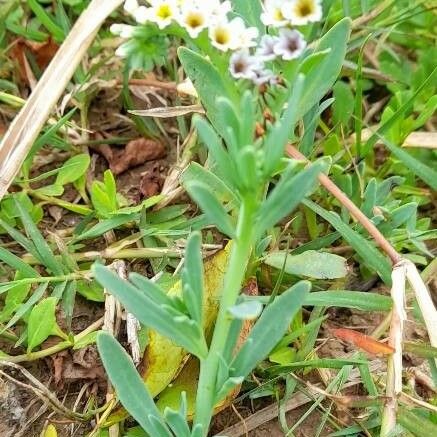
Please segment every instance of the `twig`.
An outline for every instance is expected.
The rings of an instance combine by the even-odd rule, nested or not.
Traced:
[[[388,359],[386,385],[386,394],[388,398],[384,408],[380,433],[381,437],[385,437],[389,436],[396,424],[398,397],[402,391],[402,350],[403,328],[406,317],[405,308],[405,301],[406,262],[402,261],[393,267],[392,278],[392,285],[391,294],[393,302],[393,306],[391,314],[389,345],[393,347],[395,351]]]
[[[381,248],[390,258],[393,264],[396,265],[402,258],[376,227],[362,212],[329,178],[329,177],[323,174],[320,174],[318,180],[335,198],[337,198],[341,203],[352,215],[367,231]],[[298,151],[295,147],[289,144],[286,148],[286,151],[288,155],[296,159],[308,162],[305,156]]]
[[[0,367],[8,367],[20,371],[25,378],[31,383],[29,384],[24,383],[14,378],[2,370],[0,370],[0,374],[17,385],[30,390],[34,392],[35,395],[50,405],[57,411],[64,416],[76,420],[84,421],[89,419],[90,415],[88,415],[73,412],[63,405],[57,398],[46,386],[39,381],[29,372],[18,364],[7,362],[0,362]]]

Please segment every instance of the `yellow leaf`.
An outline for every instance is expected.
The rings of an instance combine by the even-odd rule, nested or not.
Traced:
[[[149,333],[149,340],[147,348],[144,355],[142,364],[143,368],[142,377],[153,397],[159,394],[174,380],[184,367],[190,355],[182,348],[173,343],[170,339],[162,336],[156,332],[151,330]],[[204,288],[205,292],[204,311],[204,327],[207,337],[213,326],[218,310],[220,294],[227,265],[230,253],[231,243],[230,241],[225,248],[215,254],[204,263],[205,274],[204,275]],[[106,426],[120,421],[126,418],[127,414],[125,410],[119,409],[110,416],[105,424]],[[175,296],[182,296],[181,280],[179,281],[169,290],[168,295]]]
[[[43,437],[56,437],[58,436],[55,426],[51,424],[49,424],[44,432]]]
[[[196,357],[190,356],[186,364],[173,382],[162,391],[157,402],[158,407],[163,413],[166,407],[179,410],[181,395],[182,391],[186,393],[187,401],[187,416],[190,421],[192,419],[195,411],[195,405],[197,386],[199,375],[199,362]],[[241,385],[238,385],[221,401],[214,406],[214,414],[216,414],[231,404],[240,391]],[[243,324],[236,347],[236,351],[240,348],[247,338],[253,325],[254,320],[246,320]],[[247,295],[253,296],[258,294],[258,288],[256,278],[249,278],[246,282],[243,292]]]

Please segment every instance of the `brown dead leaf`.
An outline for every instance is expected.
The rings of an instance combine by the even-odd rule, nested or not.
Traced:
[[[103,380],[105,376],[104,370],[100,362],[95,346],[90,345],[79,350],[71,351],[66,350],[55,354],[51,357],[55,383],[62,386],[66,383],[69,383],[82,380]]]
[[[26,70],[27,54],[31,54],[34,58],[38,66],[42,71],[46,68],[58,50],[59,46],[50,38],[45,42],[39,42],[29,41],[22,38],[19,38],[15,43],[11,49],[10,52],[11,57],[17,61],[19,74],[21,79],[27,82],[28,78]]]
[[[166,156],[166,150],[164,145],[160,141],[144,138],[140,138],[129,141],[125,148],[121,150],[116,147],[112,147],[107,144],[101,144],[92,148],[99,153],[108,161],[111,171],[116,175],[120,174],[131,168],[146,163],[144,162],[160,159]]]
[[[139,190],[140,188],[140,192],[144,198],[148,198],[158,194],[161,192],[162,178],[158,168],[154,168],[142,175]]]

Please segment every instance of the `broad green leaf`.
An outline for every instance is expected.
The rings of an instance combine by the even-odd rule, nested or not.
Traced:
[[[206,352],[206,345],[203,338],[199,337],[199,329],[194,323],[181,313],[167,305],[158,304],[152,297],[147,294],[146,290],[140,290],[127,281],[122,279],[108,268],[98,264],[94,264],[93,269],[96,280],[113,295],[119,299],[126,309],[134,315],[141,323],[154,329],[197,356],[204,356]]]
[[[331,291],[325,291],[313,292],[308,295],[305,301],[305,305],[318,306],[352,308],[363,311],[390,311],[392,307],[392,299],[388,296],[368,292],[334,290]]]
[[[303,304],[311,288],[311,284],[306,281],[301,281],[276,298],[271,304],[267,306],[254,326],[245,342],[230,365],[231,368],[230,377],[246,377],[258,363],[262,361],[270,352],[279,341],[286,331],[290,323]]]
[[[216,129],[221,133],[226,131],[226,125],[222,125],[216,113],[216,99],[219,97],[227,97],[236,102],[236,97],[237,93],[234,85],[226,84],[221,75],[208,59],[202,56],[185,47],[178,48],[178,56],[186,73],[191,80],[199,96],[209,118]]]
[[[4,305],[0,313],[0,322],[2,322],[9,319],[9,318],[18,308],[22,303],[29,293],[31,286],[31,284],[20,283],[8,290],[4,303]],[[15,279],[21,279],[23,276],[18,271],[15,276]]]
[[[60,196],[64,193],[64,189],[62,185],[56,184],[51,184],[53,185],[48,185],[44,187],[39,188],[35,190],[36,193],[47,196],[51,196],[55,197]]]
[[[222,203],[231,202],[236,205],[238,204],[237,198],[232,190],[219,178],[213,173],[202,166],[195,162],[191,162],[187,168],[181,173],[180,180],[184,186],[193,181],[199,181],[207,185],[212,190],[214,194]]]
[[[254,26],[258,28],[262,36],[265,32],[265,27],[260,19],[262,11],[262,5],[260,0],[249,0],[251,1],[243,0],[232,0],[232,11],[234,12],[243,18],[247,25]]]
[[[340,256],[331,253],[309,250],[297,255],[291,255],[284,251],[274,252],[267,255],[264,261],[267,265],[280,269],[284,267],[284,271],[290,274],[318,279],[333,279],[345,277],[348,273],[346,259]]]
[[[77,284],[77,292],[84,297],[89,300],[97,302],[104,302],[105,300],[103,289],[95,280],[87,281],[89,280],[78,280],[76,286]]]
[[[47,339],[54,329],[56,324],[56,319],[55,314],[57,299],[53,297],[50,297],[43,300],[34,306],[29,316],[27,328],[28,332],[28,343],[27,352],[29,353],[37,346]]]
[[[56,184],[61,186],[75,181],[84,175],[90,163],[90,155],[85,153],[76,155],[68,159],[62,166],[59,170],[56,180]]]
[[[130,357],[117,341],[109,334],[101,331],[97,337],[97,345],[104,366],[109,378],[114,386],[118,397],[123,405],[148,434],[153,435],[155,429],[150,420],[152,416],[159,420],[163,427],[165,427],[163,420],[149,392],[143,383]],[[166,436],[171,437],[170,430]]]
[[[297,175],[290,177],[290,172],[286,171],[282,174],[281,179],[262,205],[257,213],[256,235],[263,236],[264,232],[271,228],[279,221],[292,212],[298,205],[316,186],[317,177],[326,166],[323,161],[318,161],[310,166],[299,171]]]
[[[318,42],[317,46],[317,51],[331,50],[328,56],[321,58],[319,62],[315,62],[309,70],[305,65],[306,59],[302,62],[300,70],[305,72],[305,78],[302,95],[299,102],[299,114],[296,116],[298,120],[309,111],[315,104],[319,102],[322,98],[330,89],[335,82],[341,70],[343,61],[345,57],[348,39],[350,34],[351,20],[348,18],[344,18],[333,26]]]
[[[229,308],[228,311],[233,318],[244,320],[252,320],[257,318],[261,314],[262,310],[262,305],[259,301],[250,301],[242,302]]]
[[[391,265],[387,258],[380,253],[373,244],[355,231],[336,214],[326,210],[310,200],[305,200],[303,203],[331,224],[356,251],[367,265],[377,272],[386,284],[391,284]]]
[[[199,181],[195,182],[193,181],[186,185],[186,188],[191,197],[195,200],[205,214],[208,220],[212,223],[222,232],[231,238],[233,238],[235,234],[235,227],[230,216],[228,214],[223,206],[214,194],[210,191],[209,187]]]

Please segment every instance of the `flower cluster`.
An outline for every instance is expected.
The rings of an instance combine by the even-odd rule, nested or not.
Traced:
[[[277,35],[265,35],[259,38],[259,30],[255,27],[247,27],[241,17],[228,18],[231,8],[231,1],[211,0],[147,0],[147,5],[140,5],[137,0],[126,0],[124,4],[125,11],[134,17],[139,24],[155,23],[160,29],[164,29],[171,24],[176,24],[183,28],[192,39],[197,39],[204,30],[207,34],[212,45],[219,50],[225,52],[231,51],[229,70],[233,77],[247,79],[259,85],[267,82],[274,83],[276,78],[273,72],[267,67],[267,63],[276,59],[289,60],[298,58],[307,46],[303,35],[293,27],[319,21],[322,15],[321,0],[265,0],[263,4],[263,11],[260,18],[263,24],[277,30],[272,31]],[[133,34],[135,27],[121,24],[116,24],[111,27],[112,32],[124,38],[130,38]],[[116,54],[125,55],[125,51],[119,50]]]

